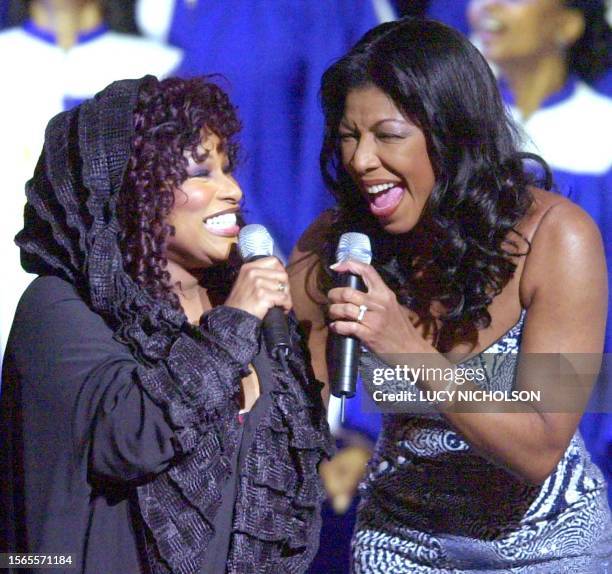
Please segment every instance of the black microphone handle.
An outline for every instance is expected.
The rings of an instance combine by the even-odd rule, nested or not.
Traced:
[[[345,336],[332,334],[331,356],[329,362],[331,374],[331,381],[330,386],[331,392],[334,396],[351,398],[355,395],[361,346],[359,339],[351,336]],[[340,287],[348,287],[365,292],[366,288],[361,277],[350,273],[339,274],[336,285]]]
[[[263,333],[266,346],[272,356],[282,361],[282,359],[289,353],[291,345],[289,330],[287,320],[285,316],[283,308],[277,306],[269,309],[263,320]],[[247,262],[255,261],[262,258],[267,257],[267,255],[256,255],[248,258]]]
[[[275,355],[279,350],[285,354],[289,351],[290,345],[290,337],[287,320],[284,313],[283,308],[277,306],[269,309],[263,320],[263,332],[267,348]]]

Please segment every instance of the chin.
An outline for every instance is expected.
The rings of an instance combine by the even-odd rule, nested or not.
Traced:
[[[483,54],[493,65],[500,66],[513,62],[516,58],[513,54],[503,47],[491,46],[484,50],[483,49]]]
[[[399,213],[395,212],[389,219],[379,219],[378,222],[384,232],[394,235],[399,235],[408,233],[414,229],[418,222],[418,220],[413,220],[412,213],[407,216],[403,216]]]
[[[413,230],[416,224],[399,221],[394,221],[392,222],[380,222],[380,225],[384,232],[388,233],[392,235],[400,235],[408,233]]]
[[[233,236],[233,237],[220,238],[222,241],[216,241],[212,244],[208,245],[207,253],[206,254],[209,258],[211,260],[218,263],[226,261],[230,256],[232,250],[237,243],[237,237]]]

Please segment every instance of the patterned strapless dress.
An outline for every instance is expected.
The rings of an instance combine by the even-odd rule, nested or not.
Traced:
[[[527,484],[479,456],[438,413],[421,415],[393,414],[384,416],[382,429],[365,479],[360,486],[361,501],[352,543],[352,571],[358,574],[483,574],[612,574],[612,522],[606,496],[606,486],[600,470],[592,463],[577,430],[556,469],[540,487]],[[486,367],[487,378],[481,387],[492,390],[510,390],[513,384],[525,315],[524,311],[518,323],[485,351],[462,365],[466,367]],[[373,368],[386,367],[378,356],[364,352],[361,361],[361,373],[365,381],[372,380]]]

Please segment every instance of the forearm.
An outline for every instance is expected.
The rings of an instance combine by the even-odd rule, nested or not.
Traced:
[[[510,412],[506,409],[502,412],[444,412],[448,421],[476,451],[484,457],[501,466],[528,483],[540,484],[553,472],[567,445],[561,445],[556,442],[554,429],[543,415],[523,403],[516,408],[523,412]]]

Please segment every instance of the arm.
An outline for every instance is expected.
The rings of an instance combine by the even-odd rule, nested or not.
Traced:
[[[521,298],[528,311],[521,346],[522,354],[566,354],[570,361],[576,361],[576,354],[591,354],[596,357],[602,352],[607,293],[605,264],[601,239],[595,226],[587,215],[569,202],[558,202],[544,215],[532,241],[532,249],[526,260],[520,286]],[[457,412],[443,406],[443,414],[471,445],[483,455],[527,481],[538,484],[544,481],[556,467],[575,431],[581,415],[579,407],[572,412],[546,413],[535,405],[520,404],[516,412],[509,412],[506,404],[495,412]],[[336,301],[329,311],[338,320],[332,326],[337,332],[356,335],[377,353],[427,353],[431,358],[431,367],[453,368],[453,364],[426,342],[402,313],[395,298],[372,268],[351,264],[354,272],[359,267],[370,290],[366,296],[344,292],[329,295]],[[540,381],[530,369],[522,369],[520,360],[516,389],[521,390],[539,389]],[[584,406],[595,377],[591,375],[581,379],[581,390],[574,398]],[[369,307],[367,320],[361,324],[354,322],[354,306],[363,303]],[[446,390],[447,383],[439,381],[420,381],[419,385],[429,390]]]
[[[112,332],[99,315],[93,313],[69,284],[57,278],[47,277],[36,280],[26,293],[18,309],[11,346],[11,380],[5,383],[20,389],[25,440],[31,441],[34,449],[37,442],[53,446],[54,460],[72,460],[76,469],[88,463],[92,472],[127,480],[163,470],[175,454],[171,443],[172,431],[166,422],[164,415],[136,382],[137,365],[127,348],[114,340]],[[42,468],[52,474],[51,464]]]
[[[272,306],[279,306],[289,311],[293,305],[288,290],[278,291],[278,285],[287,283],[288,277],[281,263],[273,256],[242,265],[225,305],[212,309],[200,318],[199,335],[177,334],[166,356],[147,369],[139,364],[136,376],[156,404],[160,406],[173,431],[171,441],[179,456],[188,453],[203,441],[212,440],[209,428],[222,416],[233,417],[237,424],[241,379],[248,371],[248,366],[259,349],[259,332],[261,320]],[[111,476],[125,477],[125,454],[138,450],[129,445],[119,454],[114,450],[126,431],[125,416],[135,418],[140,411],[132,406],[125,406],[129,410],[122,414],[115,399],[112,404],[112,417],[107,411],[93,423],[92,465],[96,471]],[[149,446],[140,442],[140,427],[127,429],[126,440],[138,441],[138,446]]]
[[[580,354],[587,355],[597,363],[585,371],[592,373],[599,367],[599,357],[602,351],[607,302],[607,286],[606,269],[601,238],[595,225],[589,217],[577,207],[565,201],[550,208],[542,220],[532,242],[532,250],[526,261],[521,282],[521,290],[528,312],[520,351],[525,354],[564,354],[578,372],[586,370],[580,363]],[[575,432],[595,378],[587,375],[580,380],[581,389],[572,399],[578,407],[572,412],[540,412],[518,413],[448,414],[449,419],[477,449],[504,465],[526,480],[537,484],[542,482],[553,472]],[[522,374],[519,365],[518,390],[539,389],[539,383],[527,367]]]
[[[90,474],[120,481],[144,480],[149,475],[164,471],[180,453],[178,435],[180,431],[170,424],[170,415],[154,402],[139,382],[143,372],[127,347],[114,340],[113,333],[99,315],[91,311],[67,283],[55,278],[46,278],[37,282],[37,287],[21,308],[16,321],[15,336],[11,348],[15,381],[20,380],[24,415],[28,436],[52,444],[58,458],[71,458],[77,468],[85,463]],[[241,349],[229,361],[222,351],[223,344],[243,328],[233,329],[231,334],[223,335],[223,324],[227,319],[244,324],[250,330],[258,328],[259,320],[237,309],[220,308],[210,313],[203,333],[210,335],[211,342],[201,343],[197,351],[210,353],[210,371],[199,385],[199,399],[211,409],[227,408],[238,392],[240,378],[239,373],[257,347],[256,341],[249,344],[240,343]],[[203,417],[210,411],[201,410],[197,415]]]

